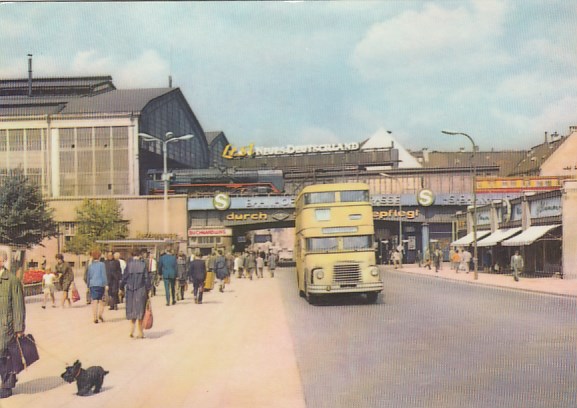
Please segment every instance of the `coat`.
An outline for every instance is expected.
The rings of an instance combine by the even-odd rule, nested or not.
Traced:
[[[219,255],[215,258],[214,263],[214,271],[215,273],[217,278],[221,280],[225,278],[225,277],[229,275],[226,258],[222,255]]]
[[[120,281],[122,277],[122,272],[119,260],[114,259],[110,260],[106,260],[105,263],[108,285],[111,291],[117,291]]]
[[[21,332],[25,332],[25,305],[23,289],[21,281],[13,274],[4,268],[0,270],[0,356],[4,353],[8,345],[15,337],[15,333]]]
[[[158,262],[158,267],[160,270],[164,279],[175,279],[177,275],[177,265],[176,256],[171,254],[166,253],[161,256]]]
[[[67,291],[74,280],[74,273],[68,262],[57,263],[55,268],[57,273],[60,275],[59,278],[61,285],[62,291]]]
[[[206,262],[201,259],[196,259],[189,263],[189,268],[188,272],[189,278],[192,282],[204,282],[206,278],[207,273],[206,266]]]
[[[144,316],[146,305],[148,298],[148,293],[151,288],[151,282],[147,267],[145,262],[138,258],[132,258],[128,263],[120,285],[121,289],[125,292],[126,312],[126,318],[130,320],[135,319],[141,320]]]
[[[86,278],[87,288],[94,287],[104,287],[108,286],[108,282],[106,274],[106,269],[103,262],[95,260],[87,267]]]

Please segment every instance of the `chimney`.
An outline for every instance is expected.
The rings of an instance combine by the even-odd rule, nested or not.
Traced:
[[[28,96],[31,97],[32,95],[32,54],[28,54]]]
[[[545,138],[544,136],[544,144],[547,145],[548,143],[548,134],[546,130],[544,133]]]
[[[172,88],[172,77],[173,76],[169,75],[169,88]]]

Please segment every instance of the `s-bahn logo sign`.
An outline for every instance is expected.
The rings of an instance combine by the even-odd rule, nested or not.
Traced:
[[[227,210],[230,208],[231,204],[231,199],[229,195],[225,193],[217,193],[213,198],[213,206],[216,210],[223,211]]]
[[[435,196],[434,194],[431,190],[425,189],[421,190],[417,193],[417,201],[419,205],[426,207],[433,205],[435,201]]]

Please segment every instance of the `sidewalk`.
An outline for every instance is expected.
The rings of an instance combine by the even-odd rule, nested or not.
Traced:
[[[577,279],[562,279],[555,277],[546,277],[542,278],[530,277],[521,274],[519,282],[515,282],[512,275],[488,273],[479,272],[477,281],[474,278],[474,272],[467,273],[463,272],[455,273],[455,271],[450,269],[450,263],[444,262],[439,272],[435,272],[434,267],[429,268],[420,267],[416,264],[404,264],[402,269],[393,269],[393,265],[382,265],[381,267],[391,270],[402,272],[422,275],[466,283],[513,289],[546,294],[565,296],[572,297],[577,297]]]
[[[130,338],[124,305],[119,305],[119,311],[104,310],[105,323],[93,324],[90,305],[85,305],[85,283],[77,276],[75,281],[83,298],[71,308],[41,308],[42,294],[26,298],[26,332],[33,334],[39,347],[40,360],[20,374],[12,397],[0,401],[1,408],[121,407],[126,408],[183,407],[288,408],[305,408],[304,395],[280,288],[281,280],[268,278],[252,280],[232,278],[231,283],[222,294],[217,289],[207,293],[202,305],[195,304],[189,290],[184,299],[173,306],[166,306],[163,285],[159,285],[159,294],[152,298],[155,325],[145,333],[145,339]],[[76,384],[65,383],[60,377],[67,363],[72,364],[78,358],[85,368],[98,364],[110,372],[105,378],[102,393],[87,397],[76,396]]]

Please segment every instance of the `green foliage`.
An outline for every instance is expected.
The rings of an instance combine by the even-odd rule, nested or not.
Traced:
[[[122,217],[122,209],[120,204],[117,200],[111,199],[102,200],[98,201],[85,199],[81,205],[76,210],[76,233],[66,245],[65,251],[77,254],[84,254],[99,246],[95,241],[102,240],[123,239],[128,236],[128,228],[127,224]]]
[[[0,181],[0,243],[29,247],[40,244],[46,238],[57,236],[57,224],[53,218],[53,209],[49,208],[43,198],[38,186],[30,181],[24,174],[22,170],[16,170],[11,174]]]

